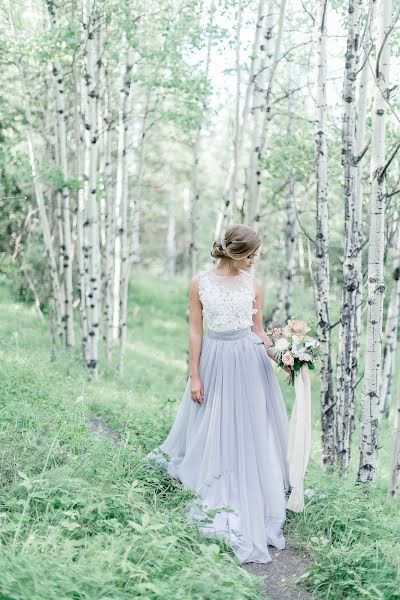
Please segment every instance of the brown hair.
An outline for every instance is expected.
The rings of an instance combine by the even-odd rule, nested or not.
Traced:
[[[214,242],[211,254],[214,258],[240,259],[250,255],[258,249],[261,244],[261,240],[258,234],[253,229],[246,225],[240,224],[236,224],[227,228],[225,234]]]

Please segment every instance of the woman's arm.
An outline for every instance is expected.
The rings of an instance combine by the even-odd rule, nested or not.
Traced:
[[[198,274],[191,279],[189,286],[189,333],[188,337],[189,353],[189,375],[191,379],[191,392],[192,400],[202,403],[204,394],[203,386],[199,374],[199,364],[203,335],[203,326],[202,305],[199,298]]]
[[[250,329],[259,336],[263,340],[268,356],[277,363],[273,350],[268,347],[272,345],[272,343],[269,337],[265,332],[263,328],[262,315],[263,293],[261,282],[255,277],[255,292],[256,290],[254,308],[258,310],[253,316],[253,325]],[[289,372],[287,368],[284,368],[284,370]]]

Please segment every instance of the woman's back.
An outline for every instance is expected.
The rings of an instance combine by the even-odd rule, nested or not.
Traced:
[[[203,307],[202,311],[205,324],[209,330],[222,331],[242,329],[253,325],[252,317],[258,310],[254,308],[255,296],[255,281],[253,275],[243,270],[236,276],[217,275],[213,270],[199,272],[199,297]]]

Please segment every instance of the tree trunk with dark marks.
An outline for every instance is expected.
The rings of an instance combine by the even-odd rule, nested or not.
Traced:
[[[329,228],[328,179],[327,175],[328,161],[326,133],[326,122],[327,100],[326,94],[327,62],[326,46],[327,32],[327,0],[317,0],[316,11],[317,59],[316,82],[316,110],[315,151],[316,186],[316,235],[315,258],[315,300],[317,316],[317,333],[322,352],[320,375],[321,436],[321,464],[324,469],[333,464],[335,460],[334,429],[334,404],[331,353],[331,333],[330,310]]]
[[[397,224],[395,243],[395,255],[393,263],[392,280],[392,288],[387,312],[385,328],[383,358],[382,381],[379,398],[379,408],[381,415],[388,417],[390,406],[393,377],[395,371],[399,315],[400,309],[400,225]],[[400,219],[400,214],[397,212],[397,218]]]
[[[362,273],[356,266],[357,257],[361,251],[362,241],[359,234],[361,211],[359,205],[358,169],[356,151],[356,84],[359,68],[362,8],[362,0],[349,0],[348,17],[347,47],[345,57],[345,68],[343,90],[342,155],[342,163],[344,171],[344,205],[345,209],[344,220],[345,237],[344,242],[343,279],[341,307],[341,314],[337,363],[336,434],[336,451],[341,471],[345,472],[349,466],[354,417],[354,372],[357,373],[357,361],[354,355],[356,328],[356,303],[362,284]]]
[[[120,195],[117,202],[117,207],[119,209],[118,233],[120,241],[119,289],[119,328],[118,332],[119,342],[119,373],[123,374],[126,339],[128,293],[129,279],[129,266],[128,227],[128,186],[127,135],[129,123],[130,111],[130,96],[132,80],[132,72],[134,60],[134,53],[133,48],[128,45],[128,40],[126,40],[126,46],[123,60],[124,68],[122,82],[120,101],[119,130],[119,157],[120,175],[119,186],[118,190]]]
[[[67,347],[75,347],[75,340],[73,310],[73,275],[71,230],[70,207],[70,193],[68,185],[68,179],[69,175],[68,164],[67,134],[64,86],[64,76],[61,66],[57,60],[52,62],[52,71],[54,80],[56,131],[56,138],[58,161],[62,177],[62,185],[59,192],[61,196],[61,215],[62,241],[61,248],[63,275],[63,290],[64,304],[63,319],[65,343]],[[56,9],[54,0],[47,0],[51,28],[54,32],[57,26]]]
[[[195,134],[192,153],[191,191],[190,200],[190,232],[189,255],[189,277],[191,278],[197,273],[198,267],[198,228],[200,216],[199,213],[199,200],[198,171],[200,156],[202,131],[204,118],[209,102],[208,80],[211,55],[211,47],[213,39],[213,23],[215,12],[214,2],[209,10],[208,34],[208,38],[206,62],[204,77],[205,83],[205,92],[203,97],[199,99],[201,103],[201,109],[198,118],[198,125]]]
[[[382,338],[383,302],[385,289],[384,270],[384,233],[386,196],[384,191],[386,170],[385,163],[386,113],[389,109],[387,103],[390,93],[389,69],[390,65],[390,30],[392,22],[392,0],[381,0],[377,7],[377,57],[375,67],[375,84],[372,117],[371,168],[370,227],[368,253],[368,303],[365,354],[365,371],[362,392],[361,414],[360,423],[361,429],[359,466],[356,483],[371,483],[374,479],[377,467],[378,449],[378,428],[379,396],[382,374]]]
[[[98,373],[99,322],[100,318],[100,257],[99,224],[97,200],[98,146],[98,117],[97,113],[98,103],[98,64],[96,34],[96,18],[93,0],[83,0],[83,30],[86,47],[84,66],[84,80],[86,87],[85,97],[86,103],[84,116],[86,135],[85,134],[87,160],[85,162],[85,179],[87,183],[84,189],[85,219],[83,224],[87,267],[86,309],[87,313],[88,335],[87,349],[86,353],[88,370],[91,377],[96,378]]]

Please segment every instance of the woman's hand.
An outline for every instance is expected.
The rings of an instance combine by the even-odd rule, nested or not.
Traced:
[[[289,374],[291,374],[292,370],[290,366],[289,365],[285,365],[282,367],[284,371],[285,371]]]
[[[197,374],[189,379],[191,380],[190,387],[191,399],[195,402],[201,404],[203,403],[204,397],[204,388],[200,378]]]

